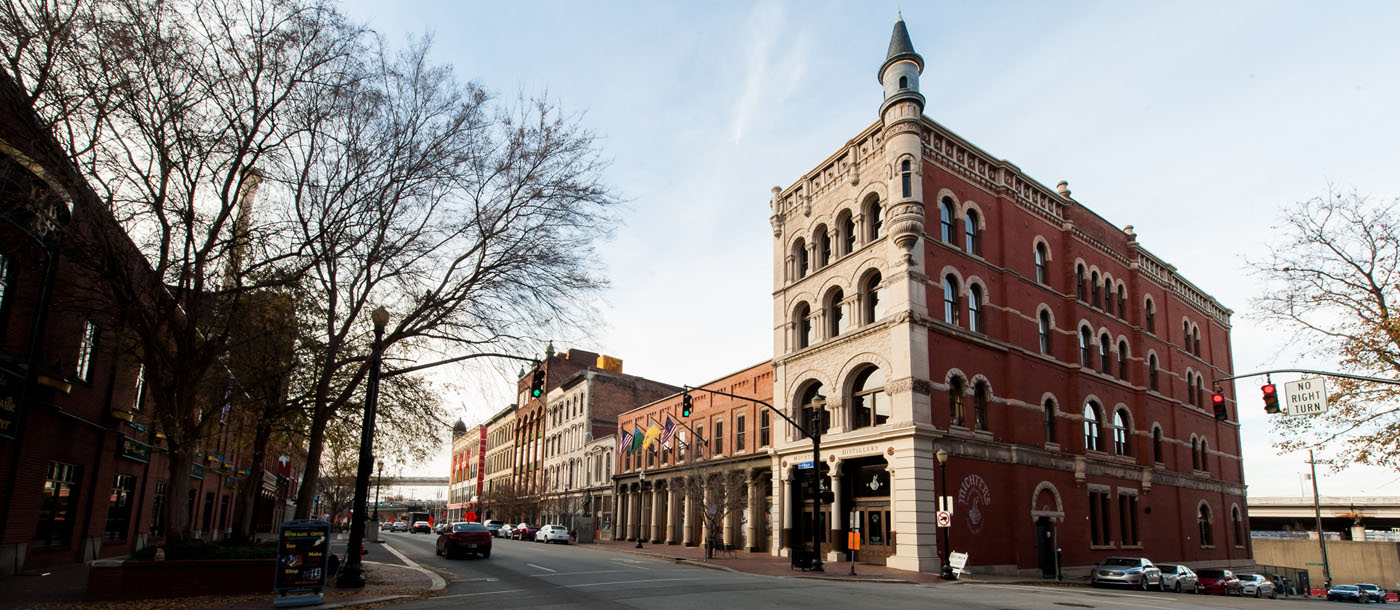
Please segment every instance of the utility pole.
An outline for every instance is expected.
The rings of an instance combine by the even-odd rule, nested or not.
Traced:
[[[1320,512],[1320,503],[1318,492],[1315,462],[1313,455],[1313,450],[1309,449],[1309,462],[1311,469],[1313,488],[1313,500],[1315,512],[1316,524],[1319,537],[1323,566],[1324,586],[1324,590],[1329,589],[1331,585],[1329,560],[1328,559],[1324,532]]]

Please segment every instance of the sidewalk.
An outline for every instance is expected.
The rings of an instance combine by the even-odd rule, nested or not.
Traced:
[[[83,597],[88,577],[89,565],[81,564],[58,567],[44,573],[26,573],[0,579],[0,609],[28,609],[53,610],[68,608],[100,610],[117,610],[197,608],[213,610],[267,610],[273,607],[274,594],[271,590],[272,574],[268,574],[268,592],[237,596],[211,596],[171,598],[114,602],[84,602]],[[370,543],[368,557],[375,557],[375,561],[365,559],[366,585],[363,589],[336,589],[333,584],[323,591],[324,604],[312,607],[321,609],[372,605],[387,602],[426,597],[436,593],[434,578],[414,568],[404,565],[387,549],[381,545]]]

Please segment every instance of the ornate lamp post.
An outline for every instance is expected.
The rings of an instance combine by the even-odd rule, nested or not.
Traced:
[[[943,532],[942,571],[942,578],[947,579],[954,579],[955,577],[952,572],[952,567],[949,561],[950,534],[951,523],[949,527],[941,528]],[[947,451],[943,449],[939,449],[936,453],[936,458],[940,467],[940,483],[941,487],[940,498],[940,505],[943,497],[947,497],[947,462],[949,455]]]
[[[360,451],[353,505],[352,523],[345,563],[341,570],[335,586],[343,588],[360,588],[366,584],[361,558],[361,548],[364,540],[367,497],[370,474],[374,464],[372,453],[374,426],[383,348],[383,334],[389,318],[388,310],[381,306],[370,314],[374,325],[374,340],[370,357]]]

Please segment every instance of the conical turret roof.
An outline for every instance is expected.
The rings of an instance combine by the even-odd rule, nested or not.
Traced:
[[[909,60],[915,62],[921,74],[924,67],[923,58],[915,51],[905,23],[901,15],[894,25],[887,53],[887,58],[882,65],[876,78],[883,81],[883,74],[890,65],[902,60]]]

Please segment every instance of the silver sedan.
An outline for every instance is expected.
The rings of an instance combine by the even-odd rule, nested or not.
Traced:
[[[1201,591],[1197,575],[1188,566],[1176,564],[1157,564],[1161,572],[1163,589],[1169,589],[1179,593],[1186,591],[1193,593],[1200,593]]]
[[[1162,575],[1159,569],[1146,558],[1136,557],[1111,557],[1104,560],[1096,566],[1092,574],[1091,581],[1092,586],[1114,585],[1135,587],[1146,591],[1150,586],[1154,586],[1160,590],[1163,586]]]

